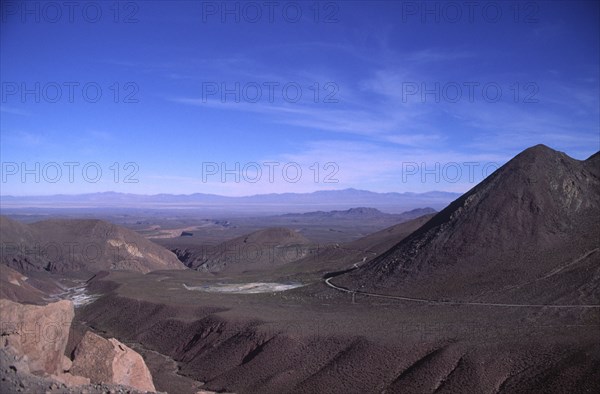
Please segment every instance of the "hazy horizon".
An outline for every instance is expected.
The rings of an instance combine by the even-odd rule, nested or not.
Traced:
[[[226,195],[222,194],[198,192],[184,193],[171,193],[167,192],[163,193],[156,193],[150,194],[138,193],[120,192],[112,190],[84,193],[63,193],[43,194],[21,195],[6,194],[2,193],[0,197],[13,197],[17,198],[22,197],[41,197],[64,196],[78,196],[92,194],[113,194],[132,195],[148,197],[161,195],[176,196],[186,196],[199,195],[197,194],[224,197],[249,197],[269,195],[300,194],[311,194],[321,192],[352,191],[373,193],[380,194],[428,194],[435,193],[462,194],[457,192],[451,192],[440,190],[432,190],[421,192],[413,192],[409,191],[399,192],[395,191],[383,192],[378,192],[364,189],[348,188],[341,189],[321,189],[308,192],[300,192],[296,193],[292,192],[282,192],[264,193],[237,195]]]

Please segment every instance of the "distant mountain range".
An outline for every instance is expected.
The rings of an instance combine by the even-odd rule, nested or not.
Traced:
[[[30,196],[0,196],[0,205],[3,209],[14,208],[129,208],[160,209],[179,208],[216,210],[221,209],[232,211],[274,213],[304,212],[318,210],[348,209],[359,206],[366,206],[392,213],[399,213],[418,208],[431,207],[438,210],[443,208],[461,195],[458,193],[435,191],[423,193],[398,192],[382,193],[353,189],[319,191],[308,193],[277,193],[237,197],[231,197],[212,194],[197,193],[186,195],[162,194],[146,195],[110,192],[70,195]]]
[[[345,210],[321,211],[315,211],[303,213],[292,213],[281,215],[281,217],[296,221],[305,220],[329,220],[336,219],[341,220],[345,219],[353,221],[368,218],[372,219],[379,218],[388,218],[392,216],[399,222],[415,219],[416,218],[427,214],[436,213],[435,209],[429,207],[423,208],[418,208],[398,214],[388,214],[374,208],[360,207]]]

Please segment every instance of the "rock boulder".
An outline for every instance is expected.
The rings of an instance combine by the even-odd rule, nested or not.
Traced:
[[[77,375],[89,378],[92,383],[111,383],[129,386],[139,390],[155,391],[151,374],[140,354],[113,338],[106,339],[88,331],[76,348],[73,363],[70,370],[71,374]]]

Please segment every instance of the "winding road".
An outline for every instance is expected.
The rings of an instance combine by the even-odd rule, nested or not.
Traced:
[[[325,284],[334,289],[345,293],[363,295],[371,297],[421,303],[432,305],[448,305],[457,306],[461,305],[476,306],[499,307],[506,307],[547,308],[577,308],[600,309],[600,305],[568,305],[546,304],[520,304],[498,303],[479,302],[457,301],[443,301],[401,296],[396,296],[353,290],[335,285],[330,281],[338,275],[324,279]],[[348,272],[357,268],[359,263],[355,263],[352,269],[345,272]]]

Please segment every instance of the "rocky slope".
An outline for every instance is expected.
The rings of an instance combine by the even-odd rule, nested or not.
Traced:
[[[409,220],[368,235],[350,243],[345,244],[344,247],[351,249],[369,251],[379,254],[388,250],[430,220],[435,214],[428,209],[418,210],[423,214]],[[416,210],[410,212],[418,212]]]

